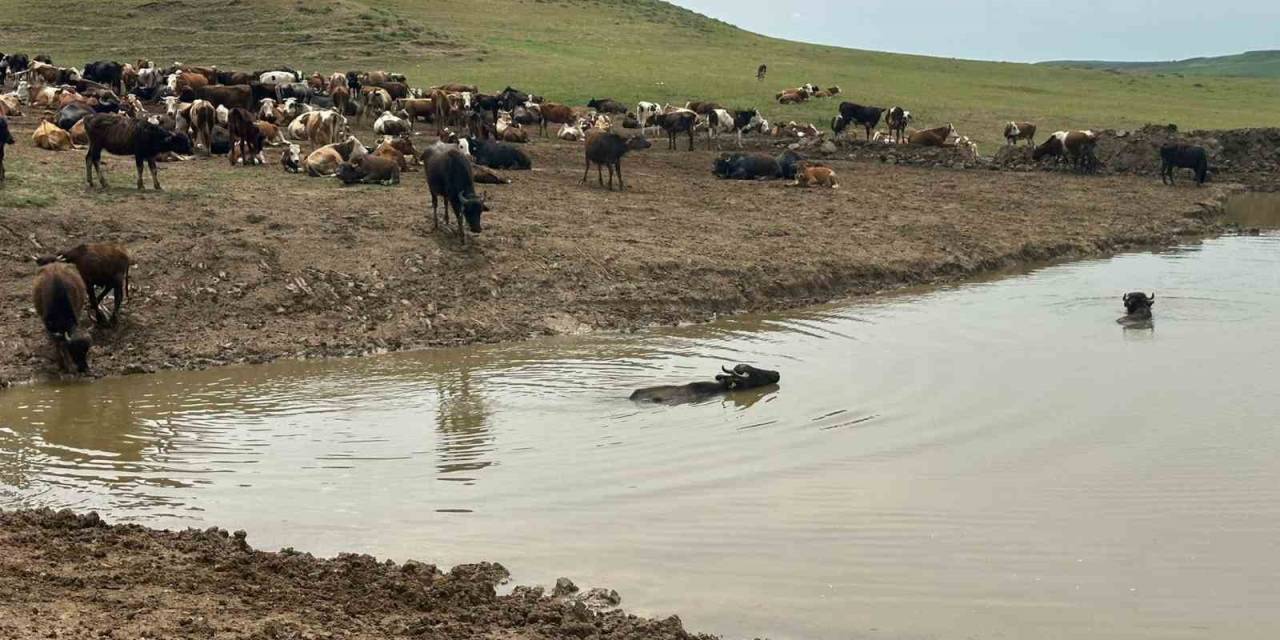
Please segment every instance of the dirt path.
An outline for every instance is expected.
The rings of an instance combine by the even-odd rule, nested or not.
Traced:
[[[0,512],[0,637],[15,640],[42,638],[191,638],[263,640],[341,639],[350,640],[498,638],[514,640],[590,637],[624,640],[669,640],[711,637],[686,634],[677,616],[655,621],[624,614],[608,602],[615,594],[601,590],[585,595],[563,581],[550,595],[540,587],[516,587],[510,595],[498,596],[494,587],[507,579],[507,571],[499,564],[460,565],[447,572],[413,561],[400,565],[353,553],[325,560],[290,550],[273,553],[252,550],[241,532],[230,534],[224,530],[157,531],[136,525],[107,526],[94,514],[44,511]]]
[[[41,206],[8,207],[0,219],[0,385],[52,374],[48,347],[30,304],[31,255],[96,240],[123,241],[134,253],[133,294],[119,328],[96,331],[93,367],[99,375],[265,361],[281,357],[341,356],[430,346],[525,339],[536,335],[711,319],[722,314],[790,308],[904,285],[948,281],[1030,260],[1089,255],[1163,243],[1213,230],[1210,202],[1225,189],[1164,188],[1154,179],[903,167],[870,162],[833,161],[843,186],[838,191],[793,189],[780,182],[728,182],[710,176],[711,151],[669,152],[664,140],[626,160],[627,193],[580,185],[583,152],[578,144],[539,141],[529,146],[536,171],[508,173],[514,184],[488,187],[493,211],[485,216],[485,233],[467,250],[451,236],[431,232],[423,174],[409,173],[400,187],[339,187],[335,181],[284,174],[274,161],[263,167],[231,168],[220,158],[162,165],[163,193],[133,191],[132,159],[112,158],[105,167],[114,188],[105,194],[83,188],[83,152],[43,152],[30,146],[31,116],[14,122],[19,145],[9,150],[10,198]]]

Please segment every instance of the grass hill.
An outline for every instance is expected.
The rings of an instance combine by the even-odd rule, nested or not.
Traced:
[[[829,122],[839,100],[820,100],[797,106],[779,106],[771,99],[776,91],[808,82],[842,86],[845,100],[882,106],[901,104],[915,112],[917,126],[926,127],[951,122],[990,151],[1000,140],[1001,123],[1012,119],[1037,121],[1043,129],[1131,127],[1150,122],[1173,122],[1185,127],[1280,126],[1280,80],[1140,75],[1040,65],[983,62],[872,52],[791,42],[753,34],[657,0],[116,0],[92,4],[67,0],[0,0],[0,39],[4,50],[51,54],[59,64],[80,64],[93,59],[131,60],[139,56],[235,68],[284,63],[318,71],[381,68],[403,72],[417,85],[464,79],[495,91],[510,83],[560,102],[580,103],[592,97],[683,103],[686,99],[713,99],[730,106],[759,106],[770,120]],[[761,62],[770,65],[768,80],[759,84],[753,74]]]
[[[1040,64],[1051,66],[1081,69],[1108,70],[1135,73],[1160,74],[1179,74],[1201,76],[1231,76],[1235,77],[1280,78],[1280,50],[1267,50],[1265,51],[1253,51],[1235,55],[1212,57],[1199,57],[1176,61],[1154,62],[1062,61],[1045,62]]]

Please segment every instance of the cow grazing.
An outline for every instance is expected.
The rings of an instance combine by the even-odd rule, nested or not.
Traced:
[[[366,154],[352,159],[337,168],[336,177],[345,185],[358,184],[379,184],[387,186],[400,184],[401,172],[399,164],[394,160],[374,154]]]
[[[117,114],[96,114],[86,118],[85,125],[89,140],[89,149],[85,159],[87,183],[93,187],[93,172],[96,168],[100,186],[104,189],[108,187],[101,168],[101,156],[104,151],[117,155],[134,155],[137,171],[137,189],[143,190],[143,161],[149,165],[155,191],[160,189],[155,158],[159,153],[170,152],[189,156],[192,152],[190,139],[184,134],[170,132],[148,122],[136,120]]]
[[[911,112],[898,106],[894,106],[889,109],[885,117],[886,123],[895,143],[901,143],[906,136],[906,129],[913,119]]]
[[[52,151],[66,151],[74,148],[70,135],[67,131],[60,129],[53,123],[43,119],[33,133],[32,140],[36,147]]]
[[[1006,123],[1003,134],[1008,145],[1015,145],[1021,140],[1026,140],[1030,146],[1034,146],[1034,140],[1037,129],[1035,124],[1028,122],[1011,122]]]
[[[257,164],[264,164],[263,149],[265,141],[261,131],[256,125],[252,113],[242,108],[236,108],[230,111],[228,122],[228,130],[231,138],[232,152],[229,156],[230,163],[234,166],[238,160],[246,166]]]
[[[1162,167],[1161,171],[1162,183],[1170,185],[1174,184],[1174,173],[1176,168],[1193,169],[1197,185],[1202,185],[1206,182],[1209,168],[1207,152],[1203,147],[1185,144],[1169,143],[1162,146],[1159,153],[1162,161]]]
[[[803,187],[824,187],[835,189],[839,186],[836,180],[836,174],[831,168],[823,165],[806,164],[797,172],[794,186]]]
[[[955,131],[954,127],[949,122],[947,125],[931,129],[911,132],[907,139],[909,144],[924,146],[939,147],[945,146],[946,142]]]
[[[1060,162],[1064,160],[1079,172],[1091,173],[1097,170],[1099,164],[1095,151],[1098,135],[1091,131],[1060,131],[1053,134],[1043,143],[1035,147],[1032,156],[1033,160],[1039,161],[1045,158],[1054,158]]]
[[[691,110],[679,110],[662,114],[657,117],[658,126],[669,136],[669,150],[677,150],[676,140],[677,136],[682,133],[687,134],[689,142],[688,150],[693,152],[694,142],[694,132],[697,120],[697,113]]]
[[[55,262],[42,267],[36,277],[33,289],[33,305],[42,321],[49,339],[54,345],[60,366],[69,373],[73,368],[79,373],[88,373],[89,367],[88,354],[93,342],[83,328],[83,316],[88,297],[85,284],[75,267],[65,263]]]
[[[528,155],[522,150],[510,144],[472,138],[468,138],[467,142],[472,156],[477,164],[495,169],[506,170],[528,170],[532,169],[532,163]]]
[[[596,165],[600,185],[604,186],[601,168],[608,166],[610,173],[609,190],[613,190],[613,176],[616,171],[620,190],[625,190],[621,169],[621,159],[628,151],[648,149],[653,145],[643,135],[626,138],[618,134],[596,131],[587,136],[585,148],[586,166],[581,184],[586,184],[591,166]]]
[[[368,150],[354,137],[348,137],[345,141],[326,145],[317,149],[307,156],[303,163],[305,170],[310,177],[334,176],[341,164],[354,158],[367,154]]]
[[[90,306],[98,323],[116,325],[120,309],[128,293],[129,275],[131,261],[128,251],[121,245],[113,243],[82,244],[61,253],[36,258],[36,263],[42,266],[54,263],[66,263],[74,265],[85,286]],[[114,305],[109,320],[103,313],[100,304],[109,292],[114,296]]]
[[[849,102],[842,102],[839,106],[839,113],[832,121],[832,129],[837,137],[851,124],[855,124],[863,126],[866,132],[866,139],[870,141],[872,132],[880,122],[882,115],[886,110],[878,107],[864,106]]]
[[[4,164],[5,148],[9,145],[15,144],[15,140],[10,132],[7,119],[0,115],[0,182],[4,181],[6,176]]]
[[[439,229],[438,205],[441,198],[445,200],[445,224],[449,223],[448,215],[449,209],[453,210],[457,222],[459,238],[465,245],[466,235],[463,225],[464,218],[468,228],[474,233],[478,234],[482,232],[481,217],[483,212],[489,210],[484,198],[476,194],[470,161],[459,149],[449,149],[431,153],[426,162],[427,166],[425,173],[432,201],[433,217],[433,229]]]
[[[782,170],[777,159],[765,154],[726,153],[717,158],[713,165],[713,174],[723,179],[746,180],[774,179],[782,176]]]

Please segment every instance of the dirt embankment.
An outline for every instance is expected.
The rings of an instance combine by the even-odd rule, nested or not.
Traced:
[[[104,168],[114,187],[106,193],[84,189],[82,152],[53,153],[31,147],[32,117],[14,122],[19,145],[9,148],[9,186],[42,206],[9,208],[0,220],[0,384],[53,374],[50,350],[30,303],[31,256],[103,239],[127,244],[133,254],[132,295],[118,327],[95,330],[94,371],[106,375],[302,357],[357,355],[389,350],[511,340],[592,329],[628,330],[658,324],[709,320],[721,314],[779,310],[907,285],[946,282],[1025,261],[1084,256],[1166,243],[1216,230],[1212,215],[1227,186],[1167,188],[1148,178],[957,170],[852,161],[839,152],[823,158],[839,174],[839,190],[800,190],[781,182],[718,181],[710,171],[716,151],[667,151],[665,139],[624,161],[628,192],[609,192],[583,179],[583,150],[579,144],[537,140],[527,148],[536,170],[508,173],[514,184],[490,187],[484,233],[468,248],[431,228],[429,200],[421,173],[406,173],[401,187],[340,187],[333,181],[282,173],[273,149],[265,167],[233,168],[219,158],[161,165],[165,193],[133,191],[133,160],[111,157]]]
[[[509,576],[500,564],[460,565],[445,573],[433,565],[410,561],[400,565],[353,553],[326,560],[288,549],[277,553],[252,550],[243,533],[218,530],[158,531],[135,525],[108,526],[94,514],[44,511],[0,512],[0,638],[19,640],[53,638],[205,638],[259,640],[506,638],[528,640],[548,638],[592,638],[626,640],[710,640],[711,636],[688,634],[676,616],[661,620],[644,619],[618,611],[616,593],[597,590],[583,594],[564,578],[550,595],[541,587],[519,587],[500,597],[494,588]]]
[[[1100,130],[1097,155],[1102,162],[1104,172],[1127,175],[1158,176],[1161,166],[1159,148],[1168,143],[1194,144],[1206,148],[1215,180],[1245,183],[1252,186],[1271,188],[1280,185],[1280,128],[1221,130],[1179,131],[1175,125],[1148,125],[1137,130]],[[1027,171],[1037,170],[1045,166],[1032,160],[1030,148],[1025,146],[1007,147],[998,149],[992,161],[997,168]],[[1177,179],[1185,179],[1187,174],[1184,169]]]

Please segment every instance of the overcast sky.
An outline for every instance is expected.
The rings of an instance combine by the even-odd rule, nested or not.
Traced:
[[[1060,59],[1163,60],[1280,48],[1280,0],[814,0],[792,1],[764,0],[672,0],[677,4],[752,31],[782,38],[865,49],[985,60],[1036,61]]]

